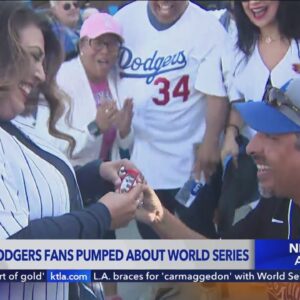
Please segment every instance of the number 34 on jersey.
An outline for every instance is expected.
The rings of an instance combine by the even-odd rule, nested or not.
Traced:
[[[153,102],[157,105],[163,106],[168,104],[171,98],[181,98],[183,102],[187,101],[190,93],[189,86],[189,75],[183,75],[176,83],[174,88],[171,88],[170,80],[164,77],[158,77],[154,80],[153,84],[157,86],[158,86],[158,96],[153,98],[152,97]]]

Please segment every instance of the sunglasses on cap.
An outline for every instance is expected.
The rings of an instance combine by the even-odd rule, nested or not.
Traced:
[[[73,4],[73,6],[76,10],[79,6],[79,4],[80,3],[76,2],[69,3],[71,2],[67,3],[66,2],[63,6],[63,9],[66,11],[70,10],[72,6]]]
[[[269,90],[268,95],[268,96],[264,101],[264,102],[273,107],[277,109],[296,124],[300,125],[300,107],[291,101],[291,99],[280,89],[273,87]]]

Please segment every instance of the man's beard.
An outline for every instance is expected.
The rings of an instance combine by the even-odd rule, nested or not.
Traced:
[[[258,182],[258,187],[260,195],[264,198],[270,198],[274,196],[274,192],[270,189],[264,188],[260,182]]]

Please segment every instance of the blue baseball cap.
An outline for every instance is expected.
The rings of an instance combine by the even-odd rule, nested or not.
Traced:
[[[273,88],[272,87],[268,95],[268,100],[256,102],[251,101],[243,103],[234,104],[234,108],[238,111],[247,124],[256,131],[268,134],[280,134],[300,132],[300,78],[292,79],[286,83],[281,89]]]

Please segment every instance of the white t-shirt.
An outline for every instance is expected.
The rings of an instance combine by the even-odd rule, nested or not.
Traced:
[[[193,3],[189,3],[187,9],[177,22],[167,29],[158,31],[150,22],[147,12],[148,1],[137,1],[128,5],[119,11],[116,16],[123,26],[125,41],[124,47],[121,51],[119,63],[121,79],[118,83],[118,92],[121,100],[131,96],[134,101],[134,109],[133,126],[135,135],[134,140],[134,147],[131,159],[143,173],[150,185],[156,189],[169,189],[181,187],[190,176],[194,160],[193,149],[193,144],[201,142],[205,131],[205,116],[206,106],[204,93],[206,88],[201,82],[202,77],[209,77],[212,84],[212,95],[224,96],[224,91],[216,83],[221,76],[215,74],[220,71],[218,65],[211,65],[211,71],[207,73],[202,71],[202,66],[219,42],[223,41],[226,32],[216,18]],[[216,64],[220,63],[216,59]]]

